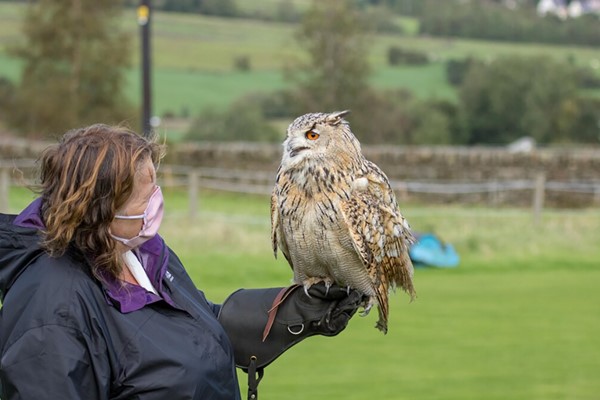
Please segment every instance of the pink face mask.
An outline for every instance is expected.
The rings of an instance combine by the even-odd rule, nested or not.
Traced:
[[[119,237],[111,234],[114,239],[122,243],[127,247],[131,249],[139,247],[145,242],[155,236],[158,232],[163,216],[163,205],[164,201],[160,187],[157,185],[149,200],[146,208],[143,214],[139,215],[127,216],[115,215],[115,219],[133,220],[134,219],[143,219],[143,225],[138,235],[128,239]]]

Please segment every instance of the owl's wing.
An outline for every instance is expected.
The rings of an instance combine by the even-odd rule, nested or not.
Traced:
[[[366,161],[369,171],[366,177],[368,181],[367,191],[374,199],[382,214],[382,222],[384,240],[379,247],[382,251],[384,273],[391,279],[392,287],[399,286],[414,298],[415,293],[412,281],[413,273],[413,266],[409,254],[409,247],[415,240],[408,223],[400,211],[393,191],[386,176],[376,164]]]
[[[387,323],[389,312],[388,300],[389,278],[391,265],[383,260],[382,253],[383,238],[381,226],[382,214],[373,197],[369,193],[361,191],[352,195],[350,199],[342,203],[341,212],[344,219],[355,250],[362,262],[370,279],[378,303],[379,319],[376,326],[383,332],[387,332]]]
[[[277,232],[279,228],[279,210],[277,202],[277,188],[275,187],[272,192],[271,197],[271,231],[272,247],[274,254],[275,258],[277,258],[278,242]]]
[[[277,257],[278,244],[280,247],[280,249],[292,269],[294,269],[286,242],[284,234],[280,224],[279,215],[279,211],[277,191],[277,185],[273,191],[271,197],[271,232],[272,246],[275,258]]]
[[[408,247],[412,241],[413,237],[407,222],[398,209],[396,199],[385,174],[373,163],[369,163],[369,171],[366,175],[367,184],[354,189],[351,198],[342,204],[342,213],[349,231],[355,249],[362,261],[373,283],[380,309],[380,318],[382,323],[386,324],[388,312],[387,296],[389,289],[399,286],[414,298],[415,292],[412,282],[413,268],[408,252]]]
[[[373,195],[378,201],[381,207],[383,207],[389,215],[393,217],[394,223],[398,225],[397,228],[400,232],[400,237],[409,245],[415,242],[415,240],[408,222],[401,213],[394,193],[390,185],[387,177],[381,169],[375,164],[367,160],[365,161],[369,172],[367,173],[366,177],[368,181],[367,191]]]

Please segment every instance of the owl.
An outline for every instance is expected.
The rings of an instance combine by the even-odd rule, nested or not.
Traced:
[[[271,228],[272,244],[275,258],[279,248],[292,268],[294,282],[303,286],[306,292],[316,282],[324,282],[327,287],[336,284],[357,290],[366,296],[363,315],[367,315],[373,305],[377,305],[379,317],[376,327],[386,334],[389,312],[388,293],[399,286],[414,299],[413,268],[407,249],[414,240],[408,223],[399,210],[395,196],[387,178],[380,168],[362,155],[360,144],[343,118],[349,111],[328,113],[310,113],[297,118],[288,127],[282,157],[271,198]]]

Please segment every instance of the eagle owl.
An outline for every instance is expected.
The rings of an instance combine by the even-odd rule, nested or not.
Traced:
[[[409,245],[414,240],[407,222],[400,212],[393,192],[386,176],[377,165],[369,161],[362,155],[360,144],[343,118],[349,111],[329,113],[313,113],[304,115],[294,120],[287,129],[287,136],[283,144],[284,150],[271,199],[271,228],[273,249],[276,257],[279,247],[293,270],[294,282],[303,285],[305,290],[323,280],[328,287],[333,283],[358,290],[368,297],[364,314],[368,313],[373,305],[378,305],[379,318],[376,327],[386,334],[389,310],[388,303],[388,291],[400,285],[413,299],[415,293],[412,281],[413,267],[408,252]]]

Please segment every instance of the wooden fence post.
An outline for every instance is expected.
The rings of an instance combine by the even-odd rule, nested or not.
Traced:
[[[0,168],[0,212],[7,213],[9,212],[9,199],[10,181],[9,172],[7,168]]]
[[[404,203],[408,202],[409,197],[408,188],[407,184],[404,182],[400,182],[397,186],[395,191],[397,196],[400,203]]]
[[[540,225],[541,221],[541,213],[544,205],[545,191],[545,182],[546,180],[544,172],[540,172],[536,177],[535,182],[533,197],[533,222],[536,227]]]
[[[191,220],[195,219],[197,215],[198,202],[199,180],[199,172],[195,169],[190,169],[188,175],[188,190],[189,212],[189,216]]]
[[[490,186],[489,197],[489,203],[490,203],[492,207],[497,207],[499,203],[499,188],[498,181],[495,179],[491,182]]]
[[[170,188],[176,186],[175,182],[173,168],[168,165],[163,166],[165,167],[161,167],[162,171],[162,175],[164,182],[164,186]]]

